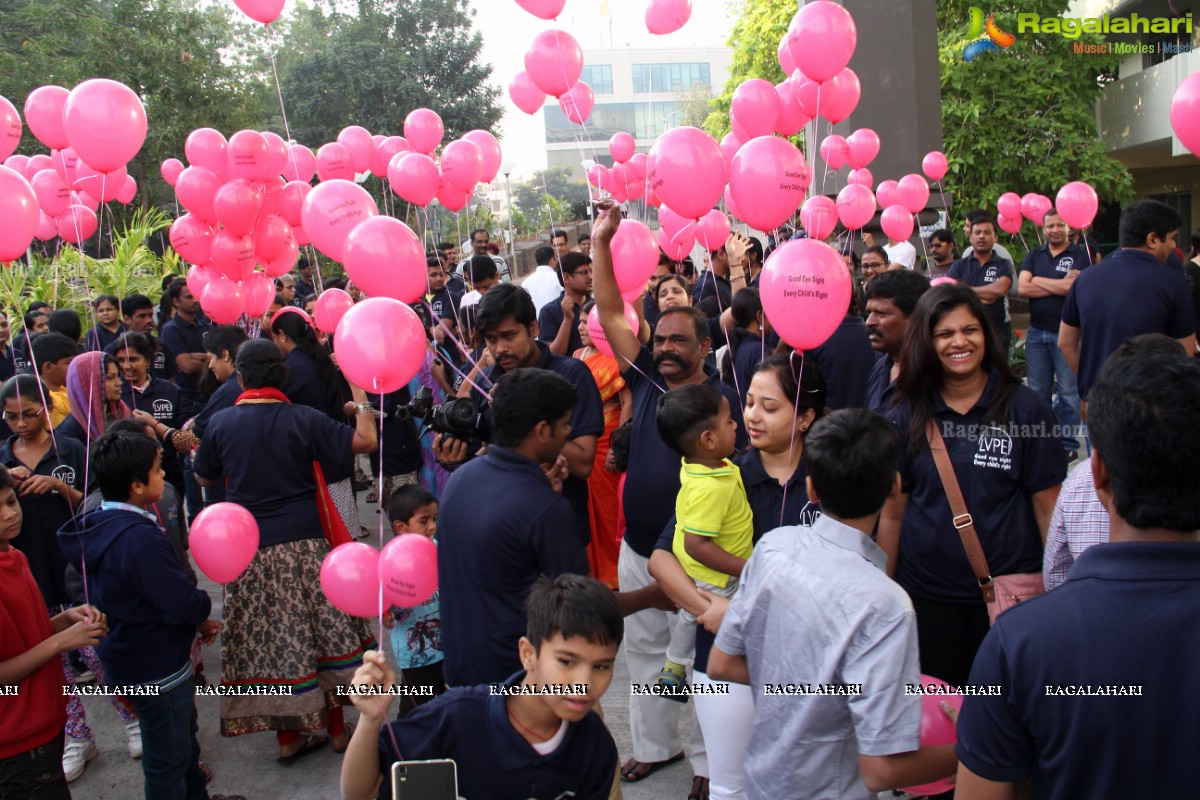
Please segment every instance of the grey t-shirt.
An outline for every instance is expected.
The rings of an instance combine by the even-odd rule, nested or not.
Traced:
[[[906,696],[905,685],[920,683],[915,615],[907,594],[884,573],[886,557],[876,544],[860,532],[828,517],[819,517],[811,527],[795,526],[779,528],[762,537],[743,571],[741,588],[731,601],[715,643],[724,653],[747,656],[755,707],[754,727],[745,757],[746,798],[766,800],[795,796],[865,800],[873,798],[860,777],[858,755],[880,756],[918,750],[921,707],[919,695]],[[813,692],[834,690],[843,694],[767,694],[781,686],[786,693],[806,683]]]

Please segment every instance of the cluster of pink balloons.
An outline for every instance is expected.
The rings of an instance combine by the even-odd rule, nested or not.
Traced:
[[[648,154],[635,152],[636,146],[634,138],[628,132],[619,132],[612,136],[609,142],[609,151],[615,161],[612,169],[602,164],[596,164],[588,170],[587,179],[592,185],[609,193],[615,201],[621,203],[631,200],[644,199],[648,204],[657,205],[657,199],[648,191],[646,183]]]
[[[140,150],[147,134],[147,117],[140,99],[125,85],[106,79],[91,79],[69,90],[61,86],[43,85],[29,94],[24,104],[25,120],[37,139],[50,150],[49,154],[15,155],[23,130],[20,114],[11,102],[0,96],[0,158],[5,159],[0,171],[0,261],[11,261],[24,253],[35,238],[45,241],[57,236],[75,245],[95,234],[99,223],[96,214],[100,203],[115,200],[127,204],[136,196],[137,184],[127,172],[127,165]]]
[[[595,103],[594,92],[586,82],[580,80],[583,68],[583,51],[577,39],[567,32],[552,28],[536,35],[524,57],[525,70],[518,72],[509,86],[509,95],[514,104],[527,114],[534,114],[545,103],[547,96],[557,97],[562,113],[571,121],[581,125],[589,118]],[[517,0],[527,9],[533,11],[530,6],[550,6],[533,0]],[[554,4],[561,13],[561,4],[555,0]],[[542,11],[549,12],[554,7],[545,7]]]
[[[380,601],[381,588],[385,606],[413,607],[430,599],[438,588],[437,548],[433,541],[421,534],[401,534],[386,544],[381,552],[364,543],[356,542],[339,545],[326,556],[321,566],[320,581],[323,592],[334,607],[352,616],[371,617],[381,614]]]

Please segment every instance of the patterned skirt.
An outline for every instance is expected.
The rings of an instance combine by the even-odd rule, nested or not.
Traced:
[[[330,496],[337,511],[351,537],[358,536],[361,526],[357,503],[354,490],[353,479],[349,478],[342,481],[327,484]]]
[[[337,696],[337,687],[349,685],[366,649],[376,648],[368,620],[351,617],[333,608],[319,586],[320,565],[329,548],[324,539],[308,539],[261,548],[242,577],[225,586],[224,601],[225,626],[222,638],[222,687],[291,687],[291,695],[227,696],[221,699],[221,735],[234,736],[268,730],[314,732],[327,727],[329,709],[348,702],[347,696]]]

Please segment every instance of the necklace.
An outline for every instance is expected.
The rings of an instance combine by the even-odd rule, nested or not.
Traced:
[[[520,722],[512,709],[508,707],[507,713],[510,720],[522,731],[538,740],[539,743],[543,743],[554,737],[552,736],[544,736],[532,730]]]

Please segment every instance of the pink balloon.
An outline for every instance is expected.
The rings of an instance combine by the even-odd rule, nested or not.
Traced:
[[[296,237],[304,235],[303,227],[295,226],[292,230],[292,235],[286,243],[283,253],[273,260],[263,265],[265,274],[273,278],[280,277],[288,273],[295,267],[299,254],[299,248],[302,244],[306,245],[310,243],[307,239],[302,242]]]
[[[635,201],[644,197],[645,193],[645,181],[632,178],[627,180],[627,195],[630,201]]]
[[[205,288],[201,300],[201,306],[206,316],[218,324],[226,325],[233,324],[245,313],[245,302],[239,284],[224,277],[219,277],[209,282]]]
[[[578,41],[569,33],[559,30],[547,30],[535,36],[529,50],[524,57],[525,70],[536,87],[547,94],[557,97],[567,92],[581,77],[583,65],[583,53]]]
[[[763,308],[773,328],[786,343],[799,350],[808,350],[823,344],[842,322],[849,304],[851,293],[851,277],[840,254],[824,242],[810,238],[789,241],[778,247],[766,262],[761,276],[760,291]]]
[[[288,146],[288,157],[282,172],[283,177],[288,181],[298,181],[306,184],[310,182],[316,171],[317,164],[316,157],[308,147],[297,144]]]
[[[476,144],[481,150],[484,160],[484,170],[480,179],[480,183],[491,183],[499,173],[503,157],[500,143],[493,134],[484,130],[473,130],[463,135],[462,139]]]
[[[271,215],[282,216],[282,196],[286,183],[282,177],[278,175],[255,183],[263,199],[260,211],[260,216]]]
[[[145,140],[147,131],[147,117],[142,102],[134,92],[123,84],[107,79],[98,78],[85,81],[71,90],[63,109],[63,127],[70,143],[79,157],[97,170],[111,172],[124,166],[136,156]]]
[[[296,242],[300,246],[306,246],[311,244],[312,242],[311,236],[304,230],[303,225],[298,226],[293,226],[293,236]],[[269,274],[275,274],[269,272]]]
[[[1020,196],[1013,192],[1005,192],[999,198],[997,204],[997,209],[998,213],[1011,217],[1019,216],[1021,212],[1021,200]]]
[[[274,23],[281,13],[286,0],[234,0],[236,6],[253,20],[266,24]]]
[[[798,101],[795,84],[786,80],[774,86],[779,99],[779,114],[774,131],[783,136],[792,136],[800,132],[811,119],[805,114]]]
[[[342,289],[333,288],[326,290],[319,295],[314,306],[314,324],[320,330],[327,333],[335,333],[338,324],[347,311],[355,304],[351,296]],[[372,294],[365,289],[366,294]]]
[[[0,159],[5,159],[17,150],[19,145],[23,129],[19,113],[13,104],[4,97],[0,95]]]
[[[659,247],[669,258],[675,261],[680,261],[690,253],[695,243],[695,236],[690,234],[683,236],[678,240],[665,230],[660,228],[656,236]]]
[[[179,176],[185,167],[179,159],[174,158],[170,158],[163,161],[160,170],[162,177],[167,184],[174,187]]]
[[[885,234],[892,240],[903,241],[911,237],[914,229],[913,215],[902,205],[894,205],[884,209],[881,216],[880,224]]]
[[[242,281],[241,292],[244,299],[244,313],[251,317],[261,317],[268,311],[275,298],[276,290],[274,281],[263,272],[255,272]]]
[[[723,247],[731,234],[732,226],[727,216],[718,209],[712,209],[700,221],[696,229],[696,238],[707,250],[712,251]]]
[[[837,84],[833,81],[828,81],[823,84],[818,83],[798,74],[791,79],[794,89],[794,94],[803,112],[811,119],[815,119],[823,110],[836,92]]]
[[[773,84],[765,80],[756,78],[744,81],[736,88],[732,96],[730,113],[732,119],[738,123],[748,139],[773,135],[779,118],[780,110],[780,98]]]
[[[611,357],[616,358],[599,321],[598,310],[594,305],[588,314],[586,322],[588,335],[595,347],[603,353]],[[640,321],[634,308],[626,300],[623,304],[625,318],[631,329],[636,335],[640,327]]]
[[[727,164],[731,164],[739,149],[743,146],[744,142],[733,133],[729,132],[723,137],[720,143],[720,148]]]
[[[1180,83],[1173,94],[1170,110],[1170,119],[1173,131],[1181,144],[1194,154],[1200,154],[1200,72],[1194,72]],[[28,121],[28,110],[26,114]]]
[[[71,205],[66,212],[57,219],[58,236],[68,243],[78,244],[88,239],[95,234],[98,228],[98,221],[96,213],[90,208],[80,205]]]
[[[209,283],[219,277],[218,273],[209,267],[194,265],[188,269],[186,277],[187,285],[194,297],[202,297],[205,289]]]
[[[440,144],[444,136],[444,127],[443,122],[439,115],[427,108],[418,108],[408,114],[404,123],[404,136],[414,151],[428,155],[432,153]]]
[[[725,207],[734,218],[744,221],[740,213],[740,211],[730,191],[727,186],[723,194],[723,203]]]
[[[71,185],[74,190],[84,192],[104,202],[109,202],[116,199],[128,175],[124,166],[108,173],[101,173],[93,169],[81,160],[77,167],[75,180]]]
[[[581,125],[589,118],[595,103],[594,92],[588,84],[582,81],[577,81],[566,93],[559,97],[559,105],[565,116],[571,121]]]
[[[652,34],[659,35],[664,35],[672,33],[683,27],[689,20],[692,12],[692,0],[652,0],[645,13],[645,20],[648,31]]]
[[[393,192],[409,202],[422,207],[427,206],[437,195],[439,184],[439,174],[437,166],[429,156],[413,152],[402,152],[394,156],[388,167],[388,180]]]
[[[629,160],[626,165],[627,174],[638,180],[645,181],[647,176],[647,169],[648,155],[645,153],[635,153]]]
[[[350,181],[330,180],[315,187],[306,197],[302,207],[302,225],[318,250],[338,262],[342,262],[345,243],[351,231],[364,220],[378,215],[378,208],[375,202],[365,190]]]
[[[836,88],[826,101],[826,89],[822,86],[821,107],[821,115],[831,122],[838,123],[849,117],[857,106],[861,95],[861,84],[857,75],[851,68],[845,68],[831,81]]]
[[[196,517],[190,528],[189,543],[191,553],[201,571],[213,581],[222,584],[226,584],[238,578],[250,564],[258,550],[259,534],[257,522],[248,510],[237,504],[223,502],[207,506]]]
[[[823,240],[830,236],[836,228],[838,221],[838,210],[835,201],[828,197],[821,195],[815,195],[806,199],[801,208],[800,215],[801,224],[813,239]]]
[[[872,189],[874,181],[873,175],[869,169],[864,167],[851,170],[847,178],[847,184],[856,184],[864,186]]]
[[[12,169],[0,165],[0,262],[9,262],[25,254],[32,242],[40,221],[38,199],[34,189],[24,177]]]
[[[280,191],[278,200],[280,213],[289,224],[294,227],[302,224],[301,212],[304,199],[312,189],[311,185],[306,182],[296,181],[289,181]]]
[[[899,185],[897,181],[893,180],[886,180],[879,183],[876,189],[876,195],[880,208],[886,208],[893,205],[902,204],[899,195]]]
[[[440,181],[437,196],[438,201],[448,210],[454,213],[459,213],[468,203],[472,193],[463,191],[451,185],[443,176]]]
[[[866,167],[878,154],[881,145],[879,136],[874,130],[867,128],[860,128],[853,132],[846,140],[849,149],[848,162],[853,169],[860,169]]]
[[[184,214],[176,219],[172,224],[169,231],[169,240],[171,245],[185,260],[194,264],[205,265],[210,262],[213,237],[212,227],[193,214]],[[193,290],[194,295],[198,296],[202,293]]]
[[[963,695],[948,692],[950,685],[940,679],[922,674],[921,684],[926,687],[942,687],[942,693],[923,693],[921,699],[922,710],[920,729],[920,745],[925,746],[935,746],[955,744],[957,735],[955,726],[940,706],[942,701],[946,701],[957,710],[962,706]],[[949,778],[907,788],[902,790],[915,796],[939,795],[953,789],[953,783]]]
[[[1040,195],[1035,195],[1031,204],[1029,219],[1039,226],[1043,225],[1045,215],[1053,206],[1052,202],[1047,197]]]
[[[659,221],[660,229],[666,232],[669,237],[674,237],[688,225],[690,221],[675,212],[670,207],[663,205],[659,211]]]
[[[785,31],[777,47],[777,60],[786,79],[793,75],[798,69],[791,55],[788,45],[788,35]]]
[[[430,538],[420,534],[407,533],[399,535],[384,546],[379,558],[379,578],[382,583],[385,600],[393,605],[410,608],[425,602],[431,598],[438,588],[437,556],[437,546]]]
[[[54,85],[46,85],[36,89],[28,95],[24,105],[25,120],[34,136],[50,149],[62,149],[70,144],[64,128],[63,112],[69,93],[66,88]]]
[[[362,542],[351,542],[338,545],[325,556],[320,571],[320,582],[322,590],[331,605],[346,614],[358,617],[373,617],[380,614],[380,584],[379,569],[380,553],[374,547]]]
[[[72,205],[79,205],[87,208],[94,212],[98,212],[100,202],[91,195],[86,192],[72,192]]]
[[[53,168],[35,173],[29,182],[37,196],[37,200],[41,210],[47,213],[52,218],[60,216],[66,211],[71,202],[71,190]]]
[[[228,145],[226,139],[220,132],[210,128],[202,128],[194,131],[189,135],[185,143],[185,153],[189,166],[198,166],[209,170],[218,175],[224,174],[228,168]]]
[[[29,179],[38,172],[45,169],[53,169],[53,162],[50,156],[45,154],[36,154],[28,158],[26,165],[26,177]]]
[[[682,126],[672,129],[659,136],[651,150],[648,162],[647,181],[654,192],[663,202],[688,219],[698,220],[719,202],[727,179],[727,166],[719,145],[710,135],[697,128]]]
[[[217,221],[213,205],[213,201],[220,184],[216,175],[206,168],[193,166],[183,170],[178,177],[175,188],[180,204],[186,209],[211,225]]]
[[[1094,189],[1088,183],[1081,181],[1074,181],[1063,186],[1057,194],[1054,206],[1063,220],[1071,227],[1080,229],[1090,226],[1098,210],[1098,198]]]
[[[337,327],[335,335],[335,347],[339,365],[348,380],[371,394],[390,393],[403,387],[414,377],[424,361],[426,338],[421,320],[413,310],[398,300],[388,297],[373,297],[357,303],[345,313]]]
[[[472,192],[482,176],[485,164],[481,148],[473,142],[462,140],[455,140],[447,145],[443,150],[441,158],[441,169],[450,185],[464,192]]]
[[[56,221],[47,215],[44,211],[39,211],[39,219],[35,233],[35,238],[40,241],[49,241],[57,236],[57,230]]]
[[[911,213],[918,213],[925,208],[928,203],[930,193],[928,183],[922,175],[912,173],[901,178],[897,185],[897,195],[900,205],[904,206]],[[1018,216],[1019,214],[1019,197],[1018,199]]]
[[[72,149],[68,147],[64,149],[52,151],[51,156],[53,167],[68,185],[73,183],[78,166],[79,160]]]
[[[268,144],[268,157],[262,173],[262,180],[277,179],[287,165],[289,158],[287,143],[277,134],[271,131],[260,132]]]
[[[616,163],[626,163],[633,157],[636,148],[636,144],[632,135],[626,132],[618,132],[611,137],[609,141],[609,151]]]
[[[773,230],[786,222],[796,211],[804,200],[809,180],[809,170],[801,152],[787,140],[771,136],[756,138],[746,143],[734,158],[729,171],[730,192],[736,202],[741,218],[751,226],[760,230]]]
[[[849,12],[842,6],[828,0],[816,0],[802,6],[794,17],[788,32],[788,47],[795,65],[806,76],[815,81],[827,81],[839,73],[849,62],[856,45],[857,34],[855,24]]]
[[[1002,213],[998,215],[997,222],[1001,230],[1013,235],[1017,234],[1021,227],[1022,223],[1022,216],[1011,217]]]
[[[922,163],[922,169],[925,175],[931,180],[937,181],[942,179],[948,171],[948,161],[945,155],[939,151],[931,151],[924,156]]]
[[[211,264],[220,274],[236,284],[249,276],[252,272],[257,261],[253,236],[238,236],[227,230],[221,230],[214,233],[210,254]]]
[[[849,148],[847,142],[842,136],[834,134],[825,137],[820,146],[819,151],[823,160],[828,164],[829,168],[836,170],[845,165],[849,156]]]
[[[219,223],[236,236],[245,236],[253,231],[263,202],[263,196],[259,189],[247,179],[235,179],[226,183],[218,189],[213,198],[213,209]]]
[[[353,181],[355,173],[351,154],[346,146],[336,143],[327,143],[319,148],[316,155],[317,173],[320,181],[338,180]]]
[[[376,216],[362,222],[352,230],[347,238],[343,253],[343,262],[348,276],[367,296],[392,298],[411,304],[420,300],[427,288],[427,273],[425,252],[419,237],[400,220],[387,216]]]
[[[338,134],[336,141],[348,149],[350,154],[354,172],[359,173],[368,172],[376,150],[376,146],[369,131],[361,126],[353,125],[345,128]]]
[[[509,97],[518,108],[527,114],[531,115],[535,113],[545,104],[547,94],[536,86],[527,72],[523,70],[517,73],[509,87]]]
[[[594,164],[588,171],[587,175],[589,184],[597,188],[606,189],[609,178],[609,170],[604,164]]]
[[[565,5],[566,0],[516,0],[521,7],[530,13],[544,20],[553,20],[561,13]]]
[[[5,159],[3,165],[19,173],[28,180],[31,176],[27,172],[29,157],[21,154],[12,155]]]
[[[261,133],[251,130],[241,130],[230,137],[227,148],[228,174],[235,178],[258,179],[265,178],[270,157],[270,147],[267,140]]]
[[[837,196],[836,205],[841,222],[849,230],[855,230],[860,229],[874,217],[876,209],[876,198],[869,188],[856,184],[850,184],[843,188]]]
[[[635,220],[623,219],[611,244],[613,268],[619,289],[623,292],[643,287],[658,265],[658,245],[655,236],[646,225]]]
[[[1032,219],[1034,214],[1036,201],[1037,197],[1036,193],[1029,192],[1021,196],[1020,201],[1020,214],[1027,219]]]
[[[263,263],[269,262],[283,255],[287,250],[289,242],[292,238],[292,228],[288,221],[281,216],[272,214],[264,214],[259,219],[253,230],[257,258]]]
[[[398,153],[411,152],[411,147],[403,137],[397,136],[389,136],[384,138],[376,147],[371,167],[372,174],[386,180],[388,167],[391,161]]]

